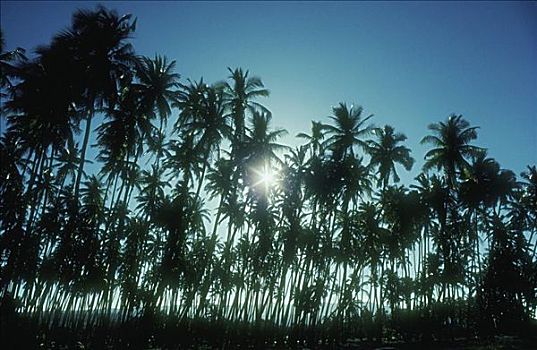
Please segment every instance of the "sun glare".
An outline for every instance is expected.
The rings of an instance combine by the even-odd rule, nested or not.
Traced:
[[[276,178],[274,170],[270,167],[266,165],[259,169],[253,169],[254,172],[256,176],[256,181],[253,186],[264,186],[266,192],[267,191],[276,183]]]

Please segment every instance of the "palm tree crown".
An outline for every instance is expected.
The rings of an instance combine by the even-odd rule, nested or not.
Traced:
[[[436,147],[426,152],[425,159],[424,170],[427,171],[432,168],[443,169],[450,185],[453,187],[456,179],[456,172],[466,168],[469,164],[467,159],[472,156],[477,156],[483,149],[469,144],[477,138],[477,131],[478,127],[470,127],[470,124],[460,115],[451,115],[446,122],[442,122],[431,124],[427,127],[434,133],[424,137],[421,141],[422,144],[427,143]]]
[[[373,128],[371,125],[366,125],[367,121],[372,118],[372,114],[364,118],[362,117],[363,109],[361,106],[356,107],[352,106],[348,107],[345,103],[340,103],[339,106],[333,108],[333,116],[330,116],[335,125],[325,125],[324,127],[330,136],[325,142],[333,152],[336,158],[349,155],[354,155],[354,149],[356,146],[364,150],[367,149],[367,143],[363,138],[372,132]]]
[[[374,167],[378,167],[378,174],[380,177],[378,181],[380,187],[381,182],[385,188],[388,184],[390,176],[391,174],[395,182],[399,182],[400,179],[395,168],[396,163],[401,164],[407,171],[411,170],[414,160],[410,155],[411,152],[409,148],[398,144],[406,140],[406,135],[399,133],[395,133],[393,127],[387,125],[383,128],[374,130],[376,140],[369,140],[368,151],[371,157],[370,164]]]

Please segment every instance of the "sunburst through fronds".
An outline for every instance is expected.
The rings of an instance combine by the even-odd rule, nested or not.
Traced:
[[[275,170],[270,164],[266,163],[259,168],[253,168],[251,169],[254,174],[254,181],[253,186],[259,188],[263,188],[266,194],[273,187],[277,184],[277,175]]]

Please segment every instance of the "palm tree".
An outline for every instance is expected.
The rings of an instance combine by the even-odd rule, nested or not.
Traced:
[[[97,139],[98,145],[100,149],[97,159],[105,164],[100,172],[108,175],[110,180],[126,170],[126,164],[128,157],[133,156],[140,141],[137,133],[135,121],[136,111],[132,110],[129,102],[126,102],[123,106],[108,113],[108,121],[103,122],[96,130],[98,134]],[[132,93],[127,94],[132,96]]]
[[[136,199],[138,203],[136,209],[140,211],[144,220],[151,219],[156,213],[157,208],[161,200],[163,200],[165,196],[165,190],[168,183],[162,180],[162,170],[155,165],[153,165],[150,171],[148,170],[142,170],[140,180],[141,188],[139,194]]]
[[[370,288],[368,302],[370,308],[380,309],[380,300],[382,300],[382,295],[378,299],[376,290],[380,281],[378,268],[382,261],[383,252],[384,246],[383,242],[388,235],[387,229],[383,228],[380,218],[380,211],[373,202],[365,202],[360,207],[356,214],[357,224],[360,234],[359,240],[363,245],[363,255],[364,262],[368,264],[370,269]]]
[[[126,233],[126,245],[122,251],[121,264],[119,270],[119,274],[122,287],[122,291],[124,319],[130,316],[132,310],[140,304],[141,293],[139,284],[144,262],[145,243],[149,232],[150,222],[141,220],[135,216],[128,221]]]
[[[369,140],[368,151],[371,157],[370,162],[370,166],[378,168],[377,173],[379,175],[378,186],[382,185],[385,189],[389,182],[390,176],[393,176],[393,180],[397,183],[400,179],[395,168],[396,163],[402,165],[407,171],[411,170],[414,160],[410,155],[410,149],[404,146],[398,144],[406,140],[406,135],[399,133],[395,133],[393,127],[387,125],[383,128],[374,130],[376,140]]]
[[[477,138],[477,131],[478,127],[470,127],[470,124],[460,115],[452,115],[448,118],[446,122],[442,122],[431,124],[427,127],[434,133],[424,137],[421,141],[422,144],[428,143],[436,147],[426,152],[425,159],[424,170],[427,171],[433,168],[443,169],[448,183],[452,189],[455,188],[457,171],[461,171],[469,166],[467,159],[472,156],[477,156],[483,149],[469,144]]]
[[[191,193],[186,193],[182,191],[178,191],[176,196],[172,198],[165,196],[158,205],[153,219],[156,224],[167,231],[167,235],[161,260],[157,268],[157,275],[158,277],[156,289],[155,298],[160,298],[157,304],[157,308],[161,306],[163,301],[163,292],[165,287],[169,286],[173,288],[177,288],[180,282],[182,276],[186,278],[190,272],[187,266],[187,242],[189,238],[199,236],[204,236],[205,227],[204,222],[207,218],[207,213],[202,201],[194,198]],[[185,303],[185,312],[190,307],[195,293],[191,291],[187,301]]]
[[[351,105],[350,108],[344,103],[340,103],[339,106],[333,108],[333,116],[329,116],[335,125],[325,125],[324,128],[330,136],[324,143],[331,149],[334,154],[336,159],[350,155],[354,155],[354,147],[358,147],[366,151],[368,144],[363,138],[371,133],[374,128],[370,125],[366,126],[366,122],[374,115],[370,115],[364,118],[362,117],[363,109],[361,106],[355,107]]]
[[[206,190],[208,194],[208,198],[211,200],[218,196],[220,197],[220,203],[217,208],[217,212],[214,221],[214,226],[212,232],[211,237],[215,238],[216,236],[218,226],[221,222],[220,218],[223,211],[223,205],[228,198],[228,195],[232,192],[233,186],[231,181],[233,173],[233,165],[230,159],[222,158],[216,160],[213,168],[209,170],[207,177],[208,181],[206,185]]]
[[[205,113],[204,108],[204,104],[205,94],[207,87],[202,78],[198,82],[194,82],[189,79],[187,85],[183,84],[180,85],[181,89],[178,99],[174,104],[174,106],[179,108],[180,110],[179,116],[173,126],[174,132],[185,135],[194,133],[193,129],[185,127],[201,119]]]
[[[8,128],[7,133],[28,156],[27,160],[32,162],[26,192],[29,201],[36,204],[31,209],[26,221],[26,227],[29,236],[37,213],[41,209],[39,205],[42,199],[50,198],[47,190],[35,185],[42,183],[43,175],[46,171],[51,171],[56,153],[63,148],[66,142],[72,140],[79,114],[74,103],[76,99],[76,88],[66,80],[65,74],[70,71],[58,60],[58,52],[49,48],[44,47],[37,49],[38,55],[36,59],[21,64],[19,68],[19,82],[13,88],[13,98],[5,104],[10,113],[8,117]]]
[[[272,120],[272,115],[269,113],[254,112],[250,120],[250,126],[248,135],[246,136],[245,147],[248,153],[246,162],[250,164],[258,164],[261,162],[265,162],[269,164],[272,162],[279,164],[283,163],[279,156],[275,153],[278,151],[288,150],[288,147],[275,142],[279,138],[285,135],[287,131],[283,129],[270,130],[270,124]]]
[[[155,164],[157,168],[159,168],[161,159],[171,156],[166,146],[166,134],[156,129],[152,134],[148,135],[147,142],[147,150],[150,156],[146,162],[150,162],[153,156],[155,157]]]
[[[407,253],[418,239],[420,238],[422,225],[425,220],[429,220],[426,204],[421,199],[420,194],[416,191],[409,191],[404,187],[394,187],[390,186],[382,191],[380,201],[382,207],[384,219],[390,234],[386,242],[387,253],[391,261],[391,268],[393,273],[397,272],[394,267],[396,260],[403,269],[405,277],[409,277],[408,260]]]
[[[531,233],[528,241],[531,245],[534,234],[537,232],[536,226],[537,228],[537,168],[534,164],[533,166],[527,166],[527,170],[521,174],[524,180],[522,184],[522,194],[521,203],[523,207],[523,211],[528,213],[529,225]],[[533,248],[533,257],[535,257],[537,250],[537,241]]]
[[[197,198],[199,196],[202,186],[205,174],[210,162],[211,156],[215,153],[219,156],[221,143],[226,138],[231,138],[231,129],[228,123],[227,117],[224,112],[224,107],[221,88],[213,86],[207,86],[203,89],[202,98],[200,104],[197,108],[201,108],[199,115],[197,115],[183,126],[194,134],[196,139],[196,144],[193,146],[195,151],[203,154],[203,165],[196,193]]]
[[[179,94],[177,90],[179,83],[180,75],[174,72],[176,64],[175,60],[168,63],[166,56],[155,55],[154,59],[143,57],[137,66],[136,73],[139,81],[141,93],[141,104],[143,107],[142,113],[148,114],[152,120],[155,112],[160,118],[160,126],[159,130],[162,132],[168,118],[171,114],[171,105],[176,102]]]
[[[525,181],[523,185],[525,189],[527,201],[528,210],[534,215],[532,216],[537,217],[537,168],[534,164],[533,166],[527,166],[527,170],[522,173],[521,175]]]
[[[67,142],[66,146],[59,150],[55,166],[57,174],[57,179],[60,186],[60,193],[68,177],[71,179],[70,183],[74,184],[79,161],[80,162],[79,152],[73,139],[71,137]],[[92,161],[86,160],[88,163]]]
[[[72,102],[76,101],[76,88],[66,80],[64,75],[67,70],[58,60],[58,52],[49,48],[42,47],[38,50],[38,57],[31,61],[25,62],[19,66],[18,71],[20,82],[13,87],[13,98],[5,104],[10,112],[8,132],[18,139],[18,142],[30,152],[46,152],[48,147],[61,148],[68,139],[73,137],[79,115]]]
[[[5,44],[3,33],[0,29],[0,90],[7,88],[13,87],[10,78],[18,75],[18,70],[17,63],[26,60],[25,54],[25,50],[18,47],[12,51],[8,51],[4,52]],[[0,96],[4,102],[7,95],[4,91],[0,91]],[[3,112],[3,103],[0,107],[0,112]]]
[[[322,152],[322,146],[324,138],[324,125],[320,122],[312,121],[311,130],[311,135],[304,133],[300,133],[295,136],[301,138],[302,138],[308,141],[307,145],[310,150],[310,155],[312,156],[317,155]]]
[[[500,212],[502,208],[497,208],[497,205],[506,205],[508,200],[512,195],[517,186],[514,173],[507,170],[501,169],[499,164],[493,158],[487,158],[486,152],[481,152],[465,170],[462,174],[463,183],[462,181],[459,188],[459,196],[461,201],[469,211],[469,215],[474,215],[474,224],[475,230],[470,237],[475,246],[477,257],[479,263],[479,243],[478,214],[481,214],[481,220],[487,220],[487,210],[491,209],[496,213]]]
[[[481,288],[478,295],[478,302],[484,317],[493,329],[501,331],[512,331],[526,322],[530,316],[528,311],[531,309],[524,307],[524,301],[535,306],[535,287],[537,281],[534,276],[536,271],[535,263],[530,263],[531,259],[529,255],[525,240],[521,239],[521,232],[511,231],[509,226],[500,215],[494,214],[487,223],[491,232],[493,243],[489,254]]]
[[[168,151],[170,155],[163,164],[166,169],[168,169],[174,178],[178,179],[177,186],[183,188],[186,192],[195,176],[201,173],[204,159],[203,155],[196,151],[193,147],[193,135],[190,134],[183,137],[182,141],[173,140],[168,143]]]
[[[244,140],[245,134],[245,127],[246,111],[252,113],[256,111],[268,113],[268,109],[254,100],[259,97],[267,97],[269,94],[269,90],[265,89],[264,85],[259,77],[253,76],[249,77],[249,70],[244,71],[240,68],[232,69],[228,67],[230,81],[223,83],[224,93],[224,99],[229,118],[233,120],[234,134],[234,138],[232,142],[235,148]]]
[[[91,131],[91,123],[96,108],[99,108],[106,104],[110,109],[115,105],[119,82],[127,80],[131,75],[131,68],[135,62],[135,58],[131,44],[127,42],[136,25],[136,21],[131,22],[131,15],[125,15],[121,17],[114,11],[110,11],[100,5],[95,11],[78,10],[73,14],[71,26],[53,38],[51,48],[66,48],[64,59],[76,68],[75,75],[70,78],[76,81],[85,82],[82,93],[86,124],[84,137],[81,152],[81,160],[75,186],[75,195],[78,193],[82,177],[88,143]]]
[[[448,208],[451,204],[452,198],[449,194],[449,188],[445,182],[444,178],[439,177],[435,174],[430,176],[423,173],[416,177],[418,185],[411,185],[410,187],[418,191],[420,198],[420,202],[424,205],[425,211],[424,216],[429,219],[423,222],[423,233],[420,242],[422,246],[420,263],[421,271],[420,277],[423,287],[422,292],[426,302],[432,300],[432,291],[434,287],[439,281],[439,271],[441,263],[439,252],[431,253],[432,238],[440,232],[444,232],[447,225],[448,217]],[[434,274],[428,275],[428,270]],[[442,248],[437,246],[437,251]],[[447,242],[441,241],[442,245]]]
[[[0,232],[2,233],[0,237],[0,253],[2,257],[3,264],[0,270],[0,287],[4,293],[7,289],[10,281],[16,282],[19,277],[21,261],[24,257],[23,250],[24,236],[23,223],[26,213],[28,203],[27,198],[24,194],[24,177],[23,173],[19,168],[22,157],[22,150],[16,146],[15,140],[3,134],[0,139],[0,157],[2,160],[2,167],[0,167],[0,214],[2,218],[0,222]]]

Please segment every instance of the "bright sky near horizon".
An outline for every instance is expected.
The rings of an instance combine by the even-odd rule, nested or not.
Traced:
[[[428,133],[427,125],[445,119],[451,113],[462,114],[471,124],[480,126],[477,145],[488,148],[490,156],[518,174],[529,164],[537,164],[537,2],[444,2],[440,3],[408,2],[105,2],[106,7],[116,9],[120,14],[131,13],[139,19],[133,43],[138,54],[148,55],[161,54],[175,60],[183,82],[187,78],[215,82],[228,77],[227,67],[242,67],[261,77],[272,96],[262,102],[272,111],[274,126],[286,128],[290,133],[282,142],[295,146],[301,141],[293,137],[299,132],[309,132],[311,120],[327,121],[332,107],[342,101],[362,105],[366,114],[375,114],[373,121],[378,127],[388,123],[408,136],[407,144],[418,162],[409,175],[400,169],[401,178],[407,182],[419,173],[427,147],[418,143]],[[0,23],[8,49],[20,46],[30,51],[38,45],[49,43],[52,36],[69,25],[73,11],[79,8],[94,8],[97,2],[25,2],[1,1]]]

